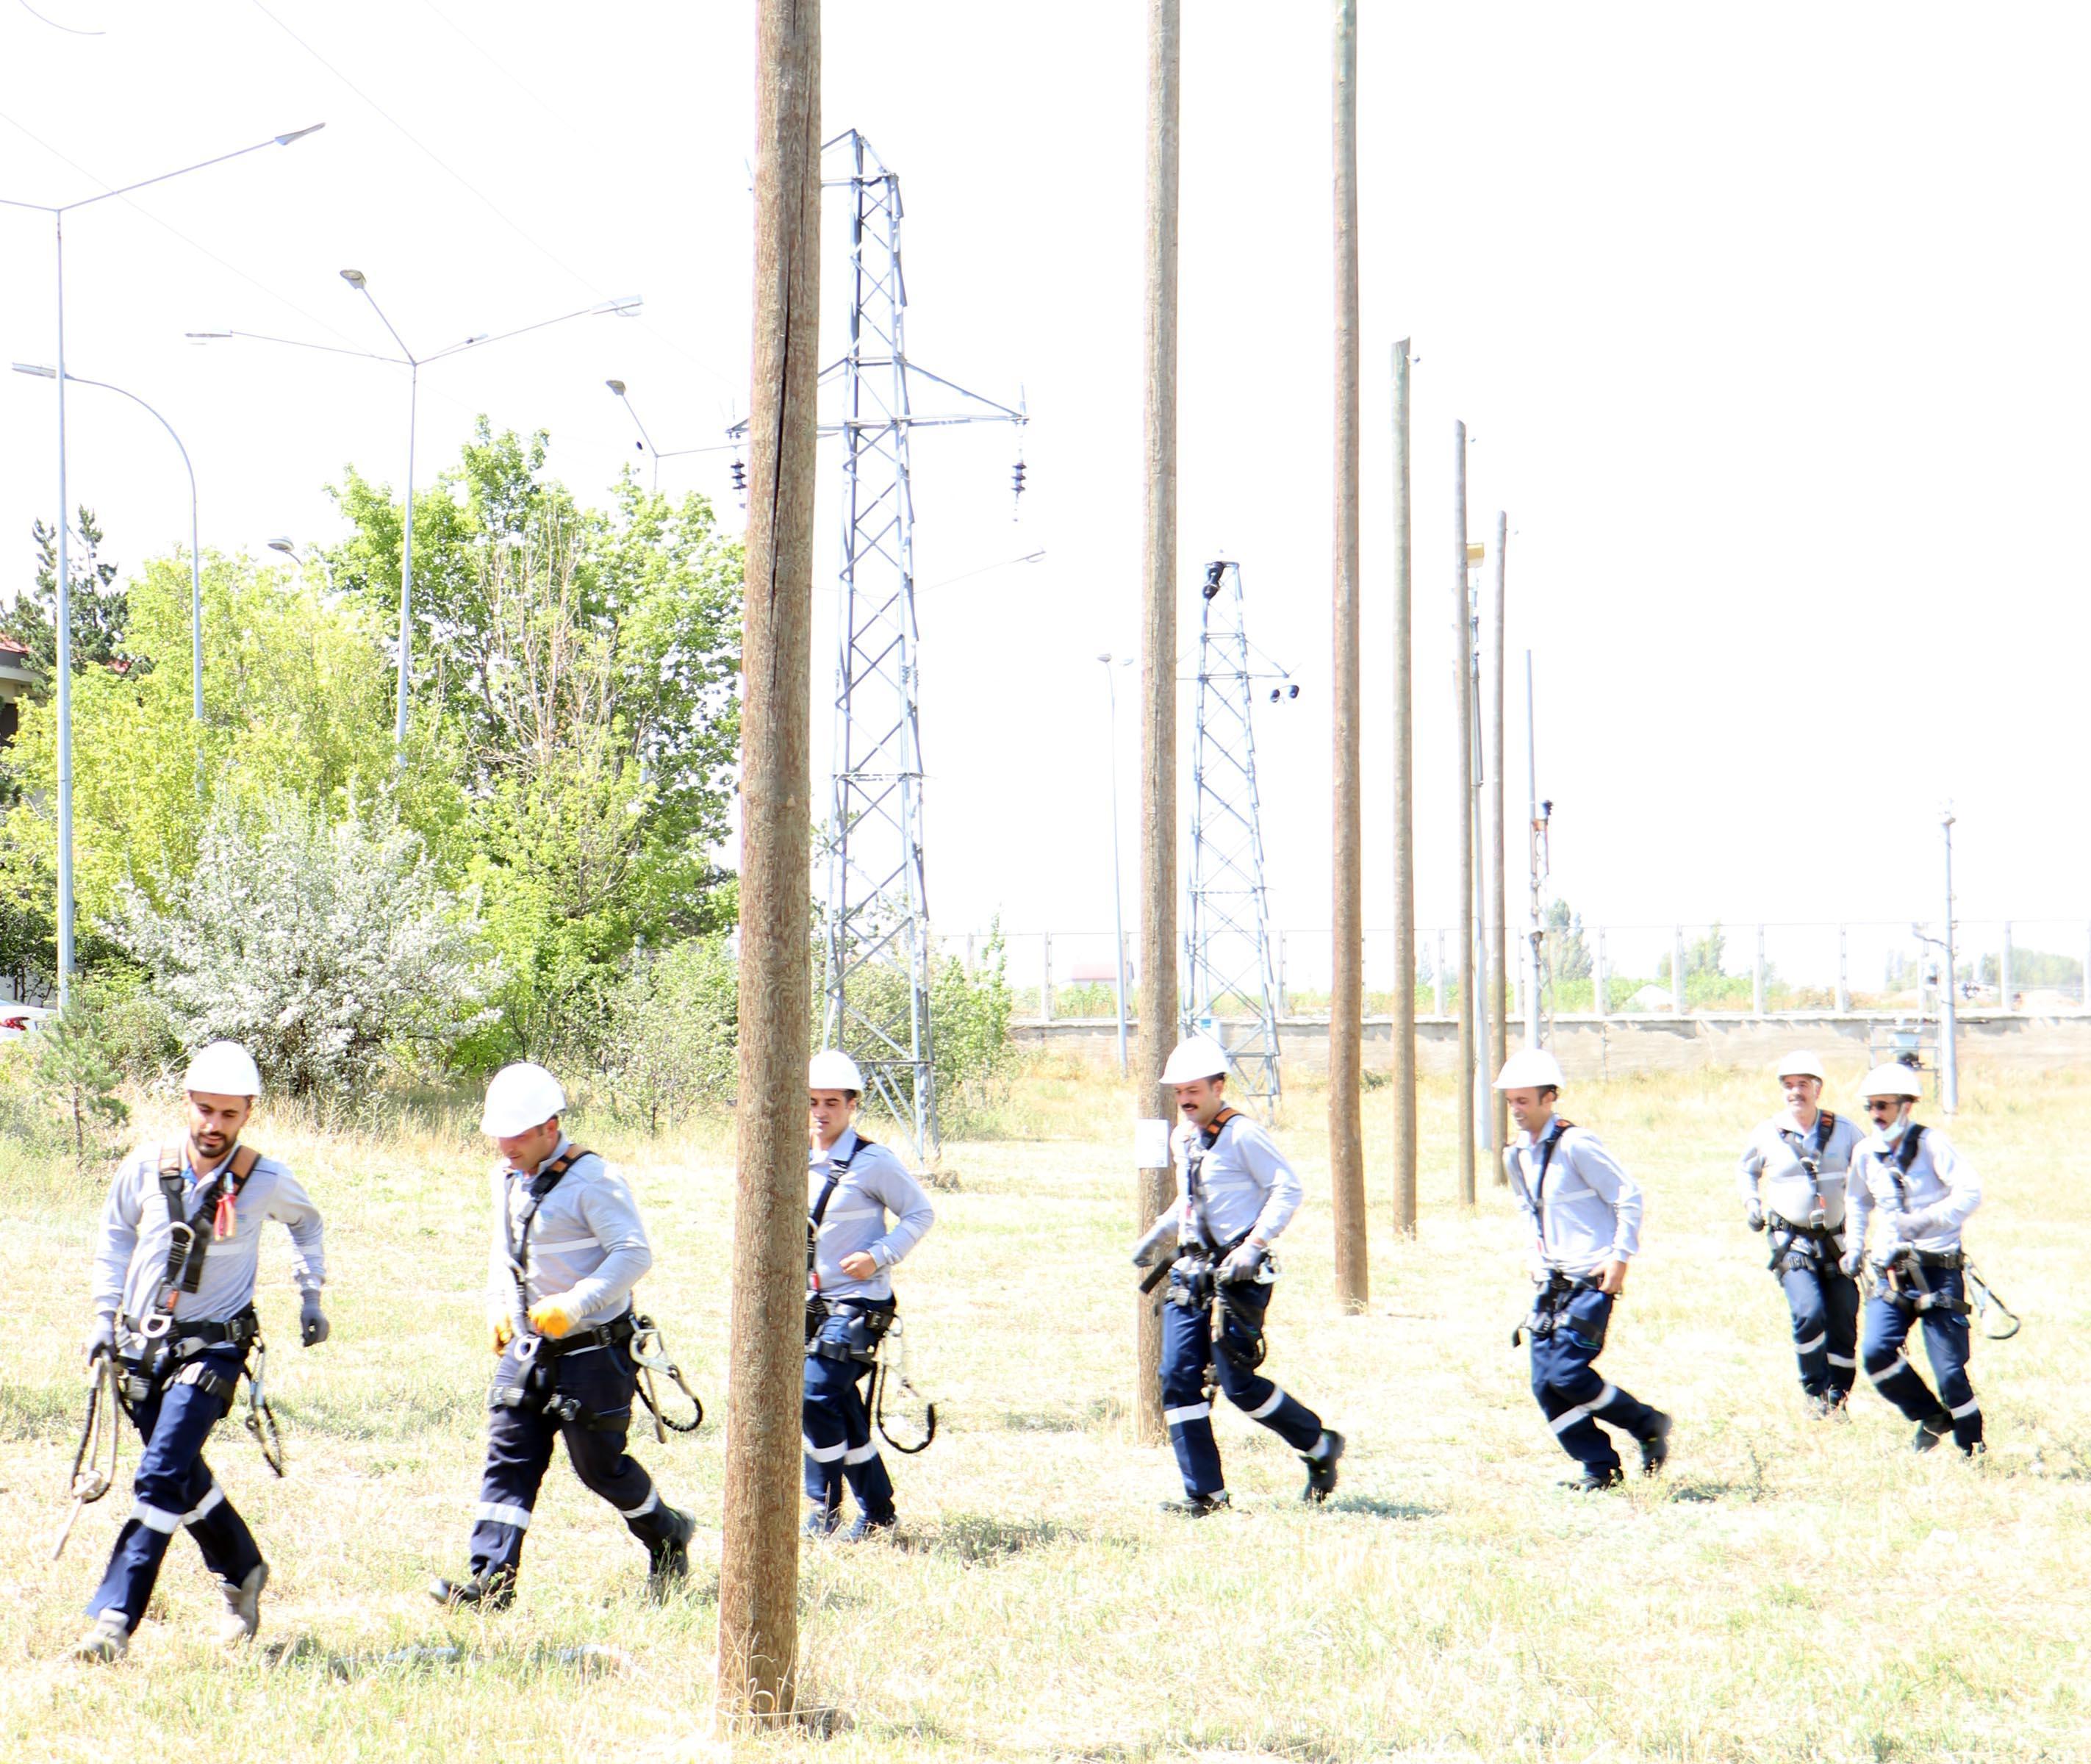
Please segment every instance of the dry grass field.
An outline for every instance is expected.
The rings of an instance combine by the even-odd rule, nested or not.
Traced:
[[[1332,1303],[1321,1093],[1291,1098],[1283,1130],[1311,1197],[1286,1244],[1270,1369],[1350,1435],[1340,1495],[1318,1512],[1299,1506],[1297,1461],[1231,1410],[1219,1422],[1238,1513],[1189,1525],[1155,1510],[1177,1486],[1169,1456],[1127,1437],[1131,1211],[1127,1095],[1096,1074],[1042,1067],[1019,1080],[1004,1136],[951,1145],[936,1230],[901,1274],[919,1378],[941,1402],[942,1434],[926,1456],[895,1463],[904,1529],[891,1544],[812,1546],[804,1559],[805,1682],[834,1730],[741,1742],[757,1758],[2080,1759],[2091,1755],[2091,1380],[2087,1380],[2091,1080],[1971,1072],[1955,1134],[1987,1183],[1970,1244],[2026,1325],[2013,1342],[1979,1344],[1972,1370],[1994,1442],[1986,1463],[1909,1453],[1904,1425],[1867,1391],[1842,1425],[1804,1418],[1781,1300],[1733,1201],[1732,1161],[1745,1129],[1777,1102],[1765,1078],[1624,1080],[1571,1093],[1565,1112],[1602,1134],[1650,1190],[1649,1224],[1605,1369],[1679,1418],[1671,1472],[1609,1498],[1572,1496],[1508,1337],[1524,1305],[1521,1231],[1489,1176],[1472,1214],[1451,1202],[1450,1093],[1429,1094],[1421,1239],[1398,1244],[1386,1230],[1387,1090],[1367,1095],[1375,1233],[1370,1313],[1346,1318]],[[65,1658],[128,1492],[88,1510],[62,1563],[47,1563],[82,1390],[77,1352],[100,1183],[0,1148],[0,1752],[11,1760],[661,1759],[726,1755],[710,1732],[721,1451],[717,1431],[638,1451],[701,1520],[688,1592],[660,1607],[643,1600],[639,1548],[558,1462],[532,1532],[518,1607],[485,1620],[439,1612],[420,1589],[462,1563],[482,1434],[487,1357],[478,1343],[486,1157],[459,1111],[376,1136],[328,1137],[265,1115],[254,1138],[291,1161],[328,1215],[334,1340],[301,1353],[281,1234],[265,1262],[263,1300],[292,1473],[274,1482],[237,1425],[219,1432],[213,1460],[274,1564],[260,1641],[230,1659],[205,1641],[217,1600],[186,1538],[174,1540],[158,1607],[120,1667],[82,1668]],[[657,1249],[642,1296],[718,1415],[730,1243],[730,1137],[640,1142],[580,1125],[635,1180]]]

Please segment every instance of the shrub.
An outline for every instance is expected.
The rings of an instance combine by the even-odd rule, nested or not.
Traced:
[[[161,906],[127,882],[107,929],[115,944],[152,975],[151,988],[186,1046],[223,1037],[244,1042],[272,1086],[294,1096],[334,1095],[366,1079],[383,1059],[433,1064],[481,1022],[499,972],[476,946],[477,910],[443,889],[419,839],[386,812],[330,826],[321,814],[290,798],[277,798],[250,825],[228,806],[216,808],[205,826],[193,872],[160,882]]]
[[[600,1068],[601,1085],[614,1111],[658,1132],[701,1111],[723,1108],[732,1098],[737,1073],[737,970],[723,936],[689,938],[663,951],[636,951],[610,998]]]

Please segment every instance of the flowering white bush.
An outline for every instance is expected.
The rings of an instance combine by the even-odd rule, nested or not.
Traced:
[[[146,970],[187,1046],[226,1037],[248,1046],[273,1089],[298,1095],[338,1090],[367,1079],[386,1055],[438,1058],[489,1016],[485,1003],[501,974],[478,944],[477,906],[446,891],[416,836],[385,816],[332,824],[296,801],[280,799],[251,822],[227,806],[213,812],[192,873],[163,886],[159,905],[132,882],[123,884],[107,934]]]

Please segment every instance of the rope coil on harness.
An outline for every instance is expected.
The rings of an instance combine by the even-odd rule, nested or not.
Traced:
[[[86,1411],[68,1484],[68,1497],[72,1503],[55,1540],[50,1559],[54,1563],[60,1559],[79,1516],[86,1507],[104,1499],[116,1482],[120,1428],[116,1417],[123,1404],[114,1357],[106,1352],[97,1354],[89,1369]]]
[[[248,1411],[243,1423],[255,1441],[268,1467],[278,1479],[287,1475],[287,1458],[280,1430],[267,1400],[265,1387],[267,1346],[257,1332],[253,1344],[252,1358],[247,1372]]]
[[[701,1400],[691,1388],[680,1369],[669,1356],[660,1328],[650,1317],[634,1315],[634,1332],[627,1348],[637,1375],[637,1391],[653,1421],[657,1443],[666,1443],[668,1431],[693,1433],[703,1425],[705,1412]],[[690,1404],[692,1417],[687,1421],[666,1413],[659,1403],[655,1382],[656,1374],[667,1378]]]
[[[2007,1340],[2019,1333],[2022,1322],[1985,1279],[1971,1261],[1964,1261],[1964,1274],[1966,1285],[1972,1294],[1985,1338],[1994,1341]]]
[[[937,1435],[936,1404],[923,1397],[909,1379],[904,1329],[897,1311],[879,1339],[873,1374],[872,1415],[879,1434],[893,1449],[904,1456],[915,1456],[926,1450]],[[909,1443],[895,1436],[888,1425],[885,1404],[888,1386],[895,1381],[904,1396],[921,1404],[925,1414],[919,1442]],[[903,1421],[903,1432],[912,1434],[916,1430]]]

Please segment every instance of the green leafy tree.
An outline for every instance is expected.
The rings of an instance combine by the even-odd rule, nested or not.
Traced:
[[[130,623],[128,594],[117,583],[118,567],[99,558],[104,536],[92,511],[83,506],[77,510],[76,548],[70,554],[71,662],[75,673],[114,665],[129,671],[150,668],[151,662],[127,645]],[[0,618],[0,634],[14,639],[28,650],[25,664],[46,691],[56,669],[56,587],[58,577],[58,528],[37,520],[31,529],[38,560],[31,593],[19,597]]]
[[[1546,938],[1544,947],[1552,975],[1559,981],[1591,980],[1593,975],[1593,962],[1585,938],[1582,918],[1564,901],[1557,898],[1548,905],[1546,916]]]
[[[36,1081],[61,1119],[71,1121],[76,1163],[85,1165],[89,1126],[114,1130],[129,1120],[129,1107],[116,1093],[123,1075],[95,1011],[76,997],[37,1033]]]
[[[606,1038],[600,1067],[601,1083],[617,1111],[657,1132],[704,1110],[722,1108],[732,1099],[737,1080],[738,970],[724,936],[690,938],[663,951],[636,951],[610,997]]]

